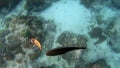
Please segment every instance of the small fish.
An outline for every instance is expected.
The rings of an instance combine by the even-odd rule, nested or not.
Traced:
[[[46,55],[49,56],[55,56],[67,53],[69,51],[80,49],[86,49],[86,47],[60,47],[47,51]]]
[[[40,43],[37,39],[32,38],[31,37],[30,42],[35,45],[41,50],[42,50],[42,47]]]

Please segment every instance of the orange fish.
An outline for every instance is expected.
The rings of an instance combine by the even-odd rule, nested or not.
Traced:
[[[42,47],[40,43],[37,39],[32,38],[31,37],[30,42],[35,45],[41,50],[42,50]]]

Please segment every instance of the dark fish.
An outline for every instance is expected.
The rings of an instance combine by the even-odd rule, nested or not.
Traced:
[[[69,51],[80,49],[86,49],[86,47],[60,47],[47,51],[46,55],[49,56],[54,56],[64,54]]]

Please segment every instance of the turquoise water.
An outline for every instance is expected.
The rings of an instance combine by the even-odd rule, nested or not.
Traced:
[[[0,0],[0,68],[120,68],[120,36],[120,4],[119,6],[120,2],[119,0],[105,0],[107,1],[102,0],[96,1],[98,0],[21,0],[17,1],[9,0]],[[45,54],[52,49],[59,48],[61,47],[86,47],[86,49],[73,50],[60,55],[53,56],[49,56]],[[38,42],[40,43],[35,43],[32,39],[39,41]],[[65,52],[65,49],[61,50]]]

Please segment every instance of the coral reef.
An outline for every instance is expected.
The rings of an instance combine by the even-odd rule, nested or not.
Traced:
[[[92,63],[88,63],[88,62],[81,58],[77,61],[75,68],[110,68],[110,67],[106,62],[104,59],[100,59]]]
[[[25,8],[30,11],[41,11],[45,9],[51,5],[53,1],[54,2],[58,1],[60,0],[49,0],[51,1],[47,0],[26,0],[26,3]]]
[[[14,65],[19,64],[24,64],[32,62],[38,58],[42,55],[42,52],[44,53],[46,50],[46,49],[50,49],[48,47],[44,48],[44,47],[49,45],[50,46],[51,46],[54,40],[54,35],[53,35],[56,30],[56,25],[52,22],[54,21],[46,21],[40,17],[32,16],[26,16],[21,15],[17,16],[12,16],[8,19],[10,20],[5,20],[6,25],[6,29],[5,30],[1,30],[0,33],[0,41],[1,39],[0,52],[1,62],[4,62],[0,64],[1,65],[0,67],[2,67],[2,65],[6,64],[6,62],[11,61],[15,61],[13,62],[14,64]],[[39,40],[40,40],[40,41],[42,45],[45,50],[41,52],[38,48],[34,46],[33,48],[33,46],[29,41],[30,37],[31,38],[33,37]],[[49,41],[51,41],[51,44],[49,44]],[[52,37],[52,39],[50,38],[47,37]],[[15,64],[14,62],[18,62],[16,63]]]
[[[81,1],[81,5],[82,4],[86,7],[88,8],[91,7],[94,2],[96,2],[96,0],[79,0]]]
[[[109,42],[108,42],[111,48],[116,52],[120,52],[120,48],[119,43],[120,45],[119,41],[120,43],[119,37],[120,39],[120,25],[119,27],[120,23],[119,25],[120,19],[120,17],[118,16],[114,18],[113,17],[112,23],[111,21],[109,25],[108,25],[106,30],[108,35],[110,38]],[[109,30],[108,28],[109,26]],[[111,26],[111,27],[110,28],[110,26]]]
[[[104,32],[102,28],[98,27],[94,27],[89,33],[90,37],[93,38],[98,38],[98,42],[97,40],[94,44],[98,44],[104,41],[105,39],[106,41],[106,37],[103,35],[103,31]]]
[[[96,4],[104,4],[105,1],[103,0],[98,0],[100,1],[96,0],[80,0],[81,5],[82,4],[87,8],[94,8],[92,7]]]
[[[111,0],[113,5],[117,7],[115,8],[120,8],[120,0]]]
[[[91,64],[89,64],[89,67],[92,68],[110,68],[110,67],[106,62],[105,60],[101,59],[99,60],[98,60],[95,62]]]
[[[8,12],[16,7],[16,5],[18,5],[21,0],[0,0],[0,13],[4,14],[8,13]]]
[[[70,47],[70,46],[74,46],[74,47],[86,47],[87,38],[84,35],[78,35],[71,32],[65,31],[65,32],[61,33],[61,35],[58,37],[57,41],[62,47]],[[76,58],[78,58],[79,55],[77,56],[78,53],[74,51],[62,55],[63,58],[68,61],[68,63],[73,63],[73,61],[75,61],[76,60]],[[76,57],[77,56],[77,57]]]
[[[58,37],[57,42],[64,47],[74,46],[78,47],[76,46],[82,47],[86,47],[87,38],[83,35],[78,35],[71,32],[66,31],[62,33],[60,33],[62,34]]]

